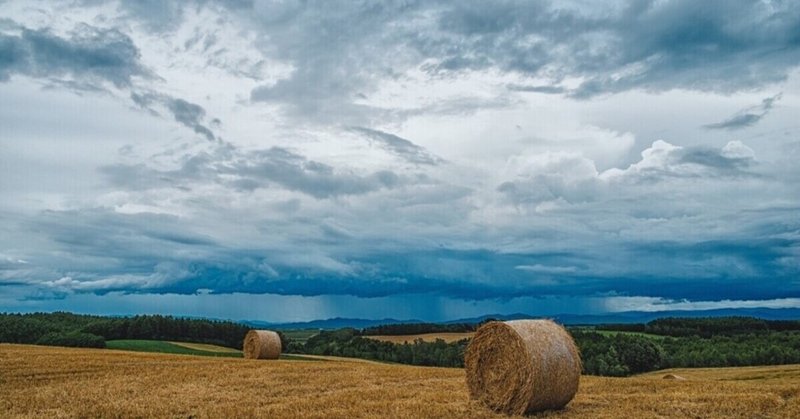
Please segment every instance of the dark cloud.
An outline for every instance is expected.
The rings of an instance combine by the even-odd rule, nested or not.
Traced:
[[[252,89],[251,100],[282,104],[291,114],[329,122],[366,123],[368,116],[382,110],[353,102],[374,90],[381,80],[401,78],[406,71],[420,68],[435,76],[466,71],[492,69],[547,81],[540,85],[510,84],[509,90],[569,95],[578,99],[633,89],[660,91],[675,89],[733,92],[783,80],[800,62],[800,14],[792,1],[755,2],[747,1],[624,1],[606,9],[588,4],[577,8],[556,2],[511,1],[491,4],[479,1],[435,2],[414,1],[369,3],[338,1],[301,3],[271,2],[222,2],[232,14],[257,27],[258,45],[265,57],[290,63],[294,68],[290,76]],[[121,33],[94,29],[96,34],[65,39],[29,30],[12,42],[0,38],[0,77],[9,77],[9,62],[21,62],[19,54],[69,73],[88,68],[116,84],[129,84],[131,76],[145,72],[137,64],[134,45]],[[184,6],[147,1],[121,5],[129,17],[145,23],[151,30],[171,30],[182,21]],[[738,115],[720,125],[721,129],[755,123],[758,116]],[[582,79],[583,83],[571,90],[560,84],[567,78]],[[57,58],[53,51],[67,52],[70,59]],[[205,44],[216,42],[213,34],[203,38]],[[200,7],[219,7],[202,1]],[[113,54],[104,49],[113,45]],[[100,41],[99,36],[113,39]]]
[[[20,25],[16,22],[10,19],[4,17],[0,17],[0,30],[17,30],[22,29],[22,26]]]
[[[131,240],[156,240],[180,244],[214,244],[211,240],[188,232],[176,216],[163,214],[144,213],[140,214],[123,214],[99,208],[95,209],[63,211],[44,211],[36,221],[36,227],[47,227],[47,234],[57,242],[74,246],[85,247],[86,254],[116,256],[124,255],[134,250],[143,254],[152,254],[152,246],[129,245],[103,249],[105,243],[121,243],[127,236]]]
[[[187,101],[179,98],[175,98],[168,95],[151,92],[141,92],[143,93],[132,92],[130,96],[132,101],[141,108],[149,111],[156,116],[159,113],[154,109],[154,105],[159,105],[164,107],[168,112],[172,114],[175,120],[185,126],[191,129],[196,133],[201,135],[211,142],[217,139],[213,132],[203,124],[206,114],[205,109],[199,105]],[[219,125],[219,119],[213,119],[212,123],[216,120]]]
[[[114,29],[101,29],[86,25],[79,25],[68,38],[62,38],[45,29],[36,30],[22,29],[20,35],[10,35],[0,34],[0,80],[7,80],[12,74],[21,74],[36,77],[52,78],[67,76],[86,82],[108,81],[118,87],[126,87],[132,85],[132,78],[136,76],[149,77],[150,73],[139,61],[140,56],[139,51],[128,36]]]
[[[364,194],[382,189],[390,189],[401,185],[405,181],[392,171],[382,170],[364,175],[341,169],[312,160],[284,148],[274,147],[266,150],[242,151],[229,144],[224,144],[210,151],[185,156],[179,168],[172,170],[157,170],[142,164],[135,165],[121,164],[105,166],[101,171],[113,185],[132,190],[168,187],[187,188],[204,183],[212,182],[225,185],[235,189],[249,191],[274,185],[322,199],[340,196]]]
[[[691,164],[700,165],[713,170],[718,175],[741,175],[750,174],[747,170],[753,163],[753,158],[749,156],[733,156],[727,155],[721,150],[708,147],[690,147],[682,150],[675,155],[676,163],[681,164]]]
[[[708,129],[719,129],[736,130],[754,125],[769,113],[773,107],[775,102],[779,100],[783,95],[779,93],[777,95],[763,99],[762,103],[757,106],[748,108],[740,112],[728,119],[722,122],[705,125],[704,127]]]
[[[22,221],[20,226],[25,228],[29,236],[43,238],[30,252],[31,263],[6,274],[11,278],[16,278],[29,283],[43,283],[69,276],[76,280],[92,280],[113,276],[126,277],[150,275],[157,266],[163,267],[175,260],[181,260],[190,254],[199,257],[217,246],[215,240],[198,232],[175,216],[149,213],[135,214],[122,214],[106,209],[87,209],[68,211],[45,211]],[[135,290],[140,284],[126,283]]]
[[[510,84],[506,87],[511,91],[524,92],[530,92],[550,94],[559,94],[567,92],[563,87],[558,86],[542,85],[530,85]]]
[[[631,243],[625,246],[625,252],[629,254],[633,269],[641,272],[642,278],[626,287],[626,291],[632,295],[662,296],[668,298],[702,299],[703,294],[713,294],[713,299],[763,299],[795,297],[800,291],[792,277],[798,274],[798,266],[788,266],[783,262],[798,244],[797,240],[775,239],[765,238],[760,234],[750,238],[693,242],[665,242]],[[647,290],[655,280],[659,283],[658,290]],[[666,274],[671,268],[673,274]],[[786,226],[778,227],[785,231]]]
[[[724,129],[733,130],[751,126],[758,122],[766,113],[761,114],[743,113],[732,117],[722,122],[705,125],[704,127],[710,129]]]
[[[727,92],[749,89],[784,80],[800,62],[800,13],[793,1],[756,2],[748,1],[704,1],[679,0],[664,2],[631,0],[606,8],[589,4],[574,8],[557,2],[506,1],[497,4],[478,1],[378,3],[325,2],[321,4],[297,4],[269,3],[252,18],[264,21],[265,51],[293,63],[296,71],[288,78],[252,90],[252,100],[284,103],[305,116],[337,113],[344,108],[354,112],[367,111],[352,104],[352,99],[373,89],[380,78],[397,78],[409,69],[422,68],[434,76],[465,71],[494,69],[546,81],[544,85],[508,85],[511,90],[568,95],[577,99],[634,89],[657,91],[676,89]],[[567,78],[584,80],[574,89],[565,89],[560,83]],[[741,117],[739,123],[747,123],[749,118]],[[276,21],[274,15],[284,16]]]
[[[154,74],[141,64],[139,51],[130,37],[115,29],[102,29],[83,24],[77,26],[69,37],[59,37],[46,29],[34,30],[21,27],[19,36],[0,33],[0,81],[7,81],[12,74],[19,74],[46,79],[48,88],[66,88],[78,94],[107,92],[102,82],[109,82],[119,88],[135,89],[133,77],[153,78]],[[175,120],[211,141],[217,138],[202,122],[206,114],[201,106],[181,99],[154,92],[133,93],[129,96],[135,104],[157,114],[152,105],[157,103],[163,106],[174,116]]]
[[[200,288],[215,293],[269,293],[285,295],[351,295],[361,297],[379,297],[397,294],[426,294],[473,300],[549,295],[593,295],[630,295],[695,300],[790,298],[800,296],[800,286],[793,280],[800,272],[798,266],[784,262],[798,246],[797,239],[756,238],[707,241],[622,241],[613,246],[613,251],[596,252],[591,246],[567,251],[523,252],[511,253],[481,248],[470,250],[444,248],[421,243],[414,248],[396,248],[390,252],[376,247],[345,251],[341,243],[352,240],[352,233],[323,223],[320,232],[326,245],[302,252],[308,243],[298,243],[297,249],[287,248],[274,241],[264,241],[260,247],[233,247],[197,232],[198,228],[180,217],[154,214],[122,214],[104,209],[76,211],[48,211],[27,221],[42,247],[30,260],[0,259],[0,277],[4,284],[27,284],[56,292],[84,292],[102,294],[110,292],[195,294]],[[796,225],[766,225],[761,233],[796,229]]]
[[[50,79],[45,86],[45,89],[66,89],[78,95],[82,95],[86,93],[97,94],[105,93],[109,92],[100,85],[90,82],[86,82],[71,80]]]
[[[534,296],[644,296],[696,300],[783,298],[800,295],[795,190],[790,156],[797,155],[797,142],[786,143],[777,169],[771,172],[769,138],[752,140],[760,155],[736,140],[721,148],[653,143],[631,167],[598,172],[591,155],[606,155],[584,145],[601,141],[590,129],[569,152],[544,151],[561,140],[535,147],[497,133],[504,144],[487,144],[486,167],[474,168],[475,143],[446,175],[461,185],[448,185],[420,173],[394,173],[361,161],[362,169],[311,158],[289,147],[242,149],[219,139],[220,123],[200,105],[155,89],[131,39],[118,31],[81,26],[67,35],[46,30],[31,30],[0,19],[0,80],[26,75],[74,92],[124,92],[138,108],[173,119],[207,140],[139,160],[156,142],[122,148],[125,164],[102,163],[103,186],[60,185],[16,193],[7,206],[26,215],[0,217],[5,246],[0,252],[0,285],[19,284],[37,288],[27,296],[56,296],[71,293],[260,293],[378,297],[398,294],[478,300]],[[435,115],[465,115],[480,109],[501,108],[522,116],[531,105],[513,107],[521,91],[585,98],[634,89],[657,92],[676,89],[729,93],[782,80],[800,63],[800,10],[791,2],[624,1],[613,4],[508,1],[500,2],[357,2],[343,1],[210,3],[204,0],[195,4],[152,2],[120,5],[124,14],[105,18],[123,30],[179,31],[154,53],[186,54],[168,74],[205,67],[230,71],[220,82],[226,84],[243,75],[260,81],[250,92],[250,100],[278,106],[291,116],[342,126],[406,162],[406,170],[440,172],[441,159],[408,139],[369,127],[408,117]],[[434,88],[418,107],[394,109],[391,96],[373,94],[388,83],[394,88],[425,86],[464,78],[481,83],[475,96],[440,98]],[[758,123],[781,98],[779,94],[708,128],[734,129]],[[307,125],[273,115],[272,106],[258,109],[291,138],[303,137]],[[37,212],[56,201],[70,208],[103,204],[109,207]],[[65,171],[104,160],[102,155],[76,162]],[[224,56],[224,48],[240,48],[246,58]],[[219,14],[212,28],[204,27],[210,14]],[[794,138],[785,126],[779,137]],[[173,211],[181,216],[141,212]],[[275,132],[268,143],[280,140]]]
[[[191,128],[197,133],[206,137],[209,141],[213,141],[215,137],[212,131],[200,123],[205,117],[205,110],[200,106],[186,101],[182,99],[171,99],[167,102],[167,106],[173,114],[175,118],[175,120],[186,126]]]
[[[582,97],[637,88],[653,91],[660,91],[678,88],[706,91],[729,92],[754,88],[786,79],[788,73],[800,63],[800,46],[797,42],[800,15],[791,1],[765,3],[745,1],[717,1],[697,2],[680,0],[667,2],[629,2],[623,12],[613,18],[593,21],[597,26],[593,31],[597,37],[586,46],[599,49],[604,53],[595,57],[595,62],[584,62],[564,68],[566,75],[581,75],[590,78],[571,94]],[[604,31],[610,31],[609,41],[596,42]]]
[[[365,136],[372,142],[376,143],[381,147],[394,154],[412,163],[430,165],[436,165],[442,163],[442,159],[430,153],[424,148],[419,146],[408,140],[392,134],[383,131],[360,127],[351,127],[350,130]]]
[[[366,176],[339,170],[335,170],[332,166],[311,160],[282,148],[275,147],[251,153],[245,158],[222,170],[227,174],[237,175],[238,179],[234,184],[244,189],[253,189],[275,183],[291,190],[302,192],[317,198],[328,198],[336,196],[362,194],[385,188],[393,188],[401,183],[400,178],[393,172],[386,170],[379,171]]]

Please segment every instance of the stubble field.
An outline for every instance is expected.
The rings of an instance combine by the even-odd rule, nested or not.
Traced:
[[[463,369],[428,368],[337,360],[313,361],[260,361],[104,350],[57,348],[0,344],[0,417],[342,417],[458,417],[485,418],[500,417],[468,398]],[[538,416],[571,418],[582,417],[703,417],[800,418],[800,365],[770,367],[679,370],[667,371],[682,376],[686,380],[664,380],[665,371],[629,378],[583,377],[578,395],[564,411],[546,413]]]

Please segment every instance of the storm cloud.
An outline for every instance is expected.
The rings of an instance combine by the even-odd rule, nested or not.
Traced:
[[[133,102],[140,107],[158,115],[158,112],[154,109],[154,105],[158,104],[165,108],[168,112],[172,114],[175,120],[210,141],[214,141],[216,137],[212,131],[202,123],[206,116],[206,112],[204,108],[198,105],[179,98],[170,97],[170,96],[153,92],[146,92],[140,93],[132,92],[130,97]]]
[[[764,99],[760,105],[748,108],[739,112],[735,115],[721,122],[706,125],[703,127],[710,129],[718,129],[735,130],[748,127],[756,124],[771,111],[776,101],[780,100],[781,94],[776,95]]]
[[[781,307],[800,299],[799,147],[795,129],[800,93],[800,9],[793,1],[608,1],[506,1],[119,2],[38,3],[7,1],[0,12],[0,215],[0,306],[10,310],[155,311],[183,314],[211,306],[218,317],[244,316],[241,302],[270,301],[269,321],[289,316],[415,316],[443,320],[495,312],[556,313],[680,307]]]
[[[548,93],[564,93],[578,99],[636,89],[659,91],[682,88],[729,93],[785,80],[791,70],[800,64],[800,48],[795,41],[800,17],[792,2],[709,1],[701,3],[680,0],[664,2],[619,1],[608,7],[586,4],[567,5],[556,2],[516,2],[489,3],[476,1],[435,3],[417,2],[368,5],[330,2],[288,6],[281,3],[265,3],[252,18],[267,27],[268,45],[276,45],[297,67],[291,76],[273,85],[253,89],[252,100],[288,103],[296,111],[312,114],[333,110],[327,104],[352,105],[357,94],[373,91],[378,78],[392,76],[385,63],[398,71],[419,66],[432,74],[456,74],[460,72],[495,70],[548,81],[531,87],[512,83],[511,90]],[[563,84],[566,79],[582,80],[576,87]],[[334,40],[327,37],[327,30],[338,34]]]
[[[392,134],[378,130],[371,129],[360,127],[351,127],[350,130],[365,136],[390,152],[412,163],[434,165],[442,163],[442,159],[430,154],[428,151],[408,140]]]
[[[229,144],[223,144],[209,151],[182,156],[180,168],[169,170],[161,170],[141,164],[133,165],[121,164],[102,167],[100,171],[117,187],[134,189],[171,188],[189,188],[206,183],[215,183],[238,190],[249,191],[259,188],[265,188],[273,184],[288,190],[301,192],[320,199],[344,195],[364,194],[384,188],[393,188],[404,183],[399,176],[387,170],[361,175],[345,169],[338,169],[326,164],[308,159],[287,149],[275,147],[263,150],[242,151]]]
[[[102,29],[83,24],[76,27],[69,37],[60,37],[45,29],[34,30],[23,27],[18,34],[0,34],[0,81],[8,81],[13,74],[30,75],[36,77],[60,77],[67,76],[86,81],[107,81],[118,87],[130,86],[134,76],[147,77],[151,74],[139,61],[140,52],[129,37],[116,29]]]

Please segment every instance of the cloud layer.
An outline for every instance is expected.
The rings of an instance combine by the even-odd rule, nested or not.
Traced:
[[[157,296],[177,312],[190,301],[223,301],[229,313],[240,313],[231,297],[313,304],[315,315],[380,312],[405,313],[404,305],[416,307],[436,319],[473,315],[475,310],[537,311],[619,311],[620,307],[693,306],[780,306],[800,297],[800,189],[795,116],[800,99],[800,11],[793,2],[618,1],[600,6],[590,2],[204,2],[170,3],[89,2],[82,7],[7,1],[0,18],[0,174],[0,304],[10,307],[81,309],[105,300],[146,307],[140,296]]]

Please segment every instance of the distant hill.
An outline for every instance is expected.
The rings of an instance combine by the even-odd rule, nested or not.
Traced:
[[[256,328],[269,328],[278,330],[297,329],[319,329],[330,330],[344,328],[355,328],[359,329],[381,325],[392,324],[419,323],[424,322],[420,320],[400,320],[388,318],[375,320],[351,318],[337,318],[321,320],[315,320],[306,322],[274,323],[259,321],[250,321],[246,320],[240,322]]]
[[[451,324],[456,323],[479,323],[487,319],[495,319],[505,321],[510,320],[534,318],[549,318],[566,325],[590,325],[616,323],[626,324],[633,323],[646,323],[656,319],[668,317],[716,317],[739,316],[755,317],[770,320],[791,320],[800,319],[800,308],[771,309],[767,308],[748,308],[746,309],[685,310],[650,312],[635,311],[590,315],[565,314],[540,316],[521,313],[509,314],[491,314],[478,317],[460,319],[437,323]],[[240,322],[255,328],[268,328],[280,330],[293,329],[320,329],[329,330],[350,327],[359,329],[376,326],[393,324],[426,323],[415,319],[402,320],[387,318],[381,319],[333,318],[306,322],[274,323],[259,321],[244,321]]]
[[[563,324],[574,325],[589,325],[615,323],[646,323],[657,319],[671,317],[693,318],[704,317],[726,317],[735,316],[754,317],[769,320],[795,320],[800,319],[800,308],[771,309],[767,308],[746,308],[742,309],[687,310],[677,310],[653,312],[646,312],[636,311],[613,313],[598,315],[559,315],[551,318]]]

